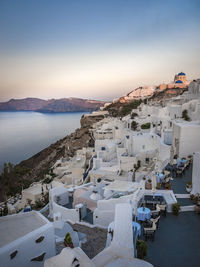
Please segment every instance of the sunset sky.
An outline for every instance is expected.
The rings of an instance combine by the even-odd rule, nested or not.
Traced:
[[[140,85],[154,85],[173,80],[175,73],[182,71],[186,73],[188,79],[200,78],[200,0],[175,0],[171,1],[151,0],[89,0],[0,0],[0,101],[5,101],[12,98],[37,97],[47,99],[52,98],[75,97],[108,100],[125,94]]]

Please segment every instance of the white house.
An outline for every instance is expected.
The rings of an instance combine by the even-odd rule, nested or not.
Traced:
[[[20,213],[3,217],[0,217],[0,231],[1,235],[0,242],[0,267],[9,267],[24,266],[29,267],[40,266],[42,267],[44,264],[44,260],[55,255],[56,254],[55,247],[55,243],[54,228],[52,223],[48,221],[45,217],[38,212],[34,211],[24,213]]]
[[[115,210],[114,233],[114,237],[112,241],[110,246],[106,248],[98,254],[92,259],[89,259],[85,253],[80,248],[76,248],[72,249],[68,248],[63,249],[60,254],[45,261],[44,267],[53,267],[57,266],[62,267],[71,267],[75,266],[86,267],[92,267],[119,266],[147,267],[151,267],[152,265],[146,261],[135,258],[134,251],[133,235],[132,224],[132,209],[129,203],[121,203],[116,206]]]
[[[196,121],[189,122],[183,121],[177,121],[173,123],[173,129],[172,144],[176,155],[177,153],[178,157],[187,157],[188,155],[192,155],[195,152],[200,151],[200,122]]]

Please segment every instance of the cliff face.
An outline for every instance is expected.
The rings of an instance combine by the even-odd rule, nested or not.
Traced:
[[[66,98],[58,99],[44,100],[36,98],[27,98],[23,99],[12,99],[7,102],[1,102],[0,105],[0,111],[28,111],[49,112],[65,112],[92,111],[96,110],[100,107],[104,105],[103,101],[90,100],[77,98]]]

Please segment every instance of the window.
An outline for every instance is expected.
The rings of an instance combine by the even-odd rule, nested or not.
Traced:
[[[43,241],[44,240],[44,236],[40,236],[39,238],[34,241],[37,243],[39,243]],[[56,217],[56,221],[57,219],[59,217]]]
[[[31,261],[36,261],[40,262],[43,261],[44,257],[46,253],[44,251],[44,253],[36,257],[31,259]]]
[[[16,250],[10,254],[10,259],[12,259],[17,255],[18,251]]]

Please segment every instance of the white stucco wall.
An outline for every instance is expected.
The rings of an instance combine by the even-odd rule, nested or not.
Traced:
[[[114,220],[115,208],[116,204],[121,203],[130,203],[130,200],[132,197],[130,194],[127,198],[127,196],[114,199],[105,200],[101,200],[97,202],[97,207],[94,211],[93,216],[93,224],[102,225],[100,226],[106,227]]]
[[[194,152],[193,158],[193,162],[192,179],[192,190],[191,194],[195,194],[194,195],[198,193],[199,195],[200,193],[200,152],[196,152],[195,154]]]
[[[9,267],[24,266],[29,267],[43,266],[46,259],[55,255],[56,254],[55,247],[55,242],[54,229],[53,224],[44,218],[47,222],[46,224],[39,228],[10,243],[5,246],[0,248],[0,267]],[[42,262],[35,261],[30,260],[44,253],[46,253]],[[42,242],[38,243],[34,242],[41,236],[45,237]],[[18,251],[16,255],[12,260],[9,255],[14,252],[14,251]],[[12,215],[15,216],[17,215]]]
[[[66,188],[62,187],[58,187],[50,190],[49,195],[49,216],[53,218],[53,214],[60,212],[62,216],[62,219],[65,221],[71,220],[71,221],[75,222],[79,221],[79,213],[78,209],[69,209],[62,206],[60,205],[64,205],[67,204],[69,200],[68,197],[68,192]],[[60,201],[59,199],[59,204],[56,203],[56,200],[59,195]]]
[[[175,122],[173,125],[173,145],[175,149],[174,151],[176,151],[175,144],[175,137],[178,141],[178,146],[177,144],[178,150],[177,148],[177,153],[179,157],[186,157],[189,155],[194,153],[195,152],[200,151],[200,123],[196,122]]]

